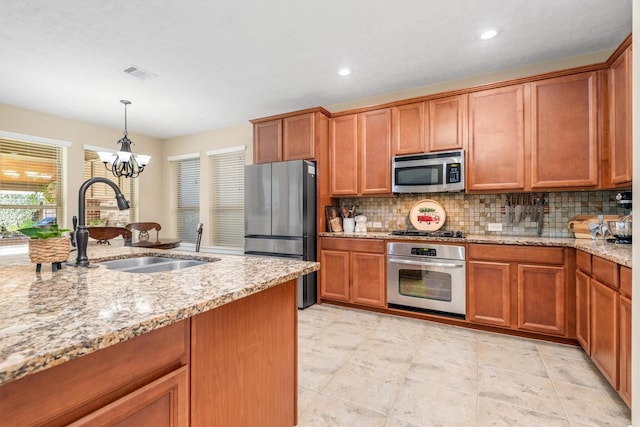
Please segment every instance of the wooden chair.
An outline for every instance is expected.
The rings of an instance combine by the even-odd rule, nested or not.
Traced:
[[[125,242],[125,246],[131,246],[132,242],[132,233],[129,229],[122,227],[99,226],[95,227],[87,227],[89,233],[89,237],[96,239],[98,244],[110,244],[109,240],[121,236]]]
[[[197,231],[196,248],[196,252],[198,252],[200,251],[200,247],[203,229],[203,223],[199,223],[196,230]]]
[[[161,229],[161,224],[154,222],[138,222],[134,223],[131,223],[124,226],[131,231],[135,230],[139,232],[138,239],[141,240],[148,240],[148,231],[154,229],[156,230],[156,241],[160,240],[159,239],[159,232]]]

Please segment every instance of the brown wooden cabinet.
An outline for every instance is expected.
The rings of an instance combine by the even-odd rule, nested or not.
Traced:
[[[590,287],[591,315],[591,357],[594,363],[614,388],[618,389],[618,368],[619,364],[618,331],[618,317],[619,295],[617,291],[602,283],[592,278]]]
[[[327,133],[322,129],[327,126],[329,113],[320,107],[266,118],[252,120],[254,131],[254,164],[293,160],[316,159],[318,145],[327,143],[322,137]]]
[[[331,196],[381,195],[391,194],[391,108],[371,111],[331,118],[329,151],[330,155],[329,163]]]
[[[413,154],[438,151],[462,149],[466,144],[467,120],[467,101],[468,95],[464,94],[397,106],[393,108],[393,155]]]
[[[468,314],[468,321],[551,335],[569,336],[567,328],[568,296],[565,261],[565,249],[501,245],[491,245],[471,244],[469,248],[468,277],[469,307]]]
[[[631,394],[632,378],[631,374],[632,356],[632,302],[630,298],[620,295],[619,300],[619,394],[628,406],[631,406]]]
[[[468,95],[464,94],[462,95],[452,96],[428,101],[427,104],[428,115],[425,121],[428,138],[428,151],[456,150],[464,148],[467,129],[467,103]]]
[[[469,136],[467,158],[467,183],[466,187],[468,191],[502,190],[524,190],[525,186],[524,97],[524,85],[516,85],[482,91],[469,94]]]
[[[257,123],[253,124],[254,146],[253,159],[255,163],[265,163],[282,161],[282,120],[278,119],[269,121]]]
[[[598,125],[597,72],[589,72],[530,82],[531,116],[531,189],[568,188],[586,188],[598,186]]]
[[[156,426],[180,427],[189,425],[189,370],[186,365],[176,370],[114,402],[78,420],[70,425],[74,427],[104,425],[116,425],[120,427]]]
[[[632,129],[632,104],[631,100],[632,86],[632,49],[630,45],[613,63],[609,70],[609,116],[610,178],[613,185],[618,186],[631,185],[632,177],[632,141],[631,137]]]
[[[329,238],[323,237],[321,241],[321,249],[320,260],[322,267],[320,271],[320,299],[348,302],[365,306],[386,307],[386,265],[384,251],[384,241],[379,240],[336,238]]]
[[[416,103],[406,104],[394,107],[392,111],[393,149],[393,155],[401,155],[422,153],[426,151],[425,142],[425,101]]]
[[[511,285],[510,264],[501,262],[477,261],[469,261],[468,267],[468,321],[504,327],[511,327]]]
[[[590,355],[590,338],[591,334],[590,329],[590,277],[582,271],[576,270],[576,274],[575,278],[576,284],[576,338],[584,350]]]

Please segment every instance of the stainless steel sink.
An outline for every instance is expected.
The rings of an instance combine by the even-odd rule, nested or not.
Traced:
[[[217,261],[217,258],[210,261],[187,259],[181,259],[166,257],[161,257],[146,256],[123,259],[111,261],[105,261],[98,264],[106,265],[107,269],[133,273],[146,273],[163,272],[177,270],[199,265],[206,264],[212,261]]]

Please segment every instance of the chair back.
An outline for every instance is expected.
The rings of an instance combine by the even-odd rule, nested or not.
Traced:
[[[200,250],[201,241],[203,229],[203,223],[198,223],[196,231],[197,231],[196,248],[196,252],[199,252]]]
[[[122,227],[100,226],[94,227],[87,227],[88,232],[90,237],[96,240],[98,240],[98,244],[110,244],[109,240],[121,236],[125,241],[125,246],[131,246],[132,242],[132,233],[129,229]]]
[[[161,225],[156,222],[137,222],[133,223],[130,223],[125,226],[128,229],[132,231],[135,230],[139,232],[139,239],[141,234],[143,237],[145,234],[148,239],[148,231],[154,229],[156,230],[156,241],[160,240],[159,239],[159,232],[161,229]]]

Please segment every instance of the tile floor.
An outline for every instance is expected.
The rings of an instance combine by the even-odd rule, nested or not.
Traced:
[[[429,322],[345,308],[325,304],[313,306],[299,312],[299,427],[332,426],[364,427],[483,426],[629,426],[630,411],[580,348],[471,330]]]

